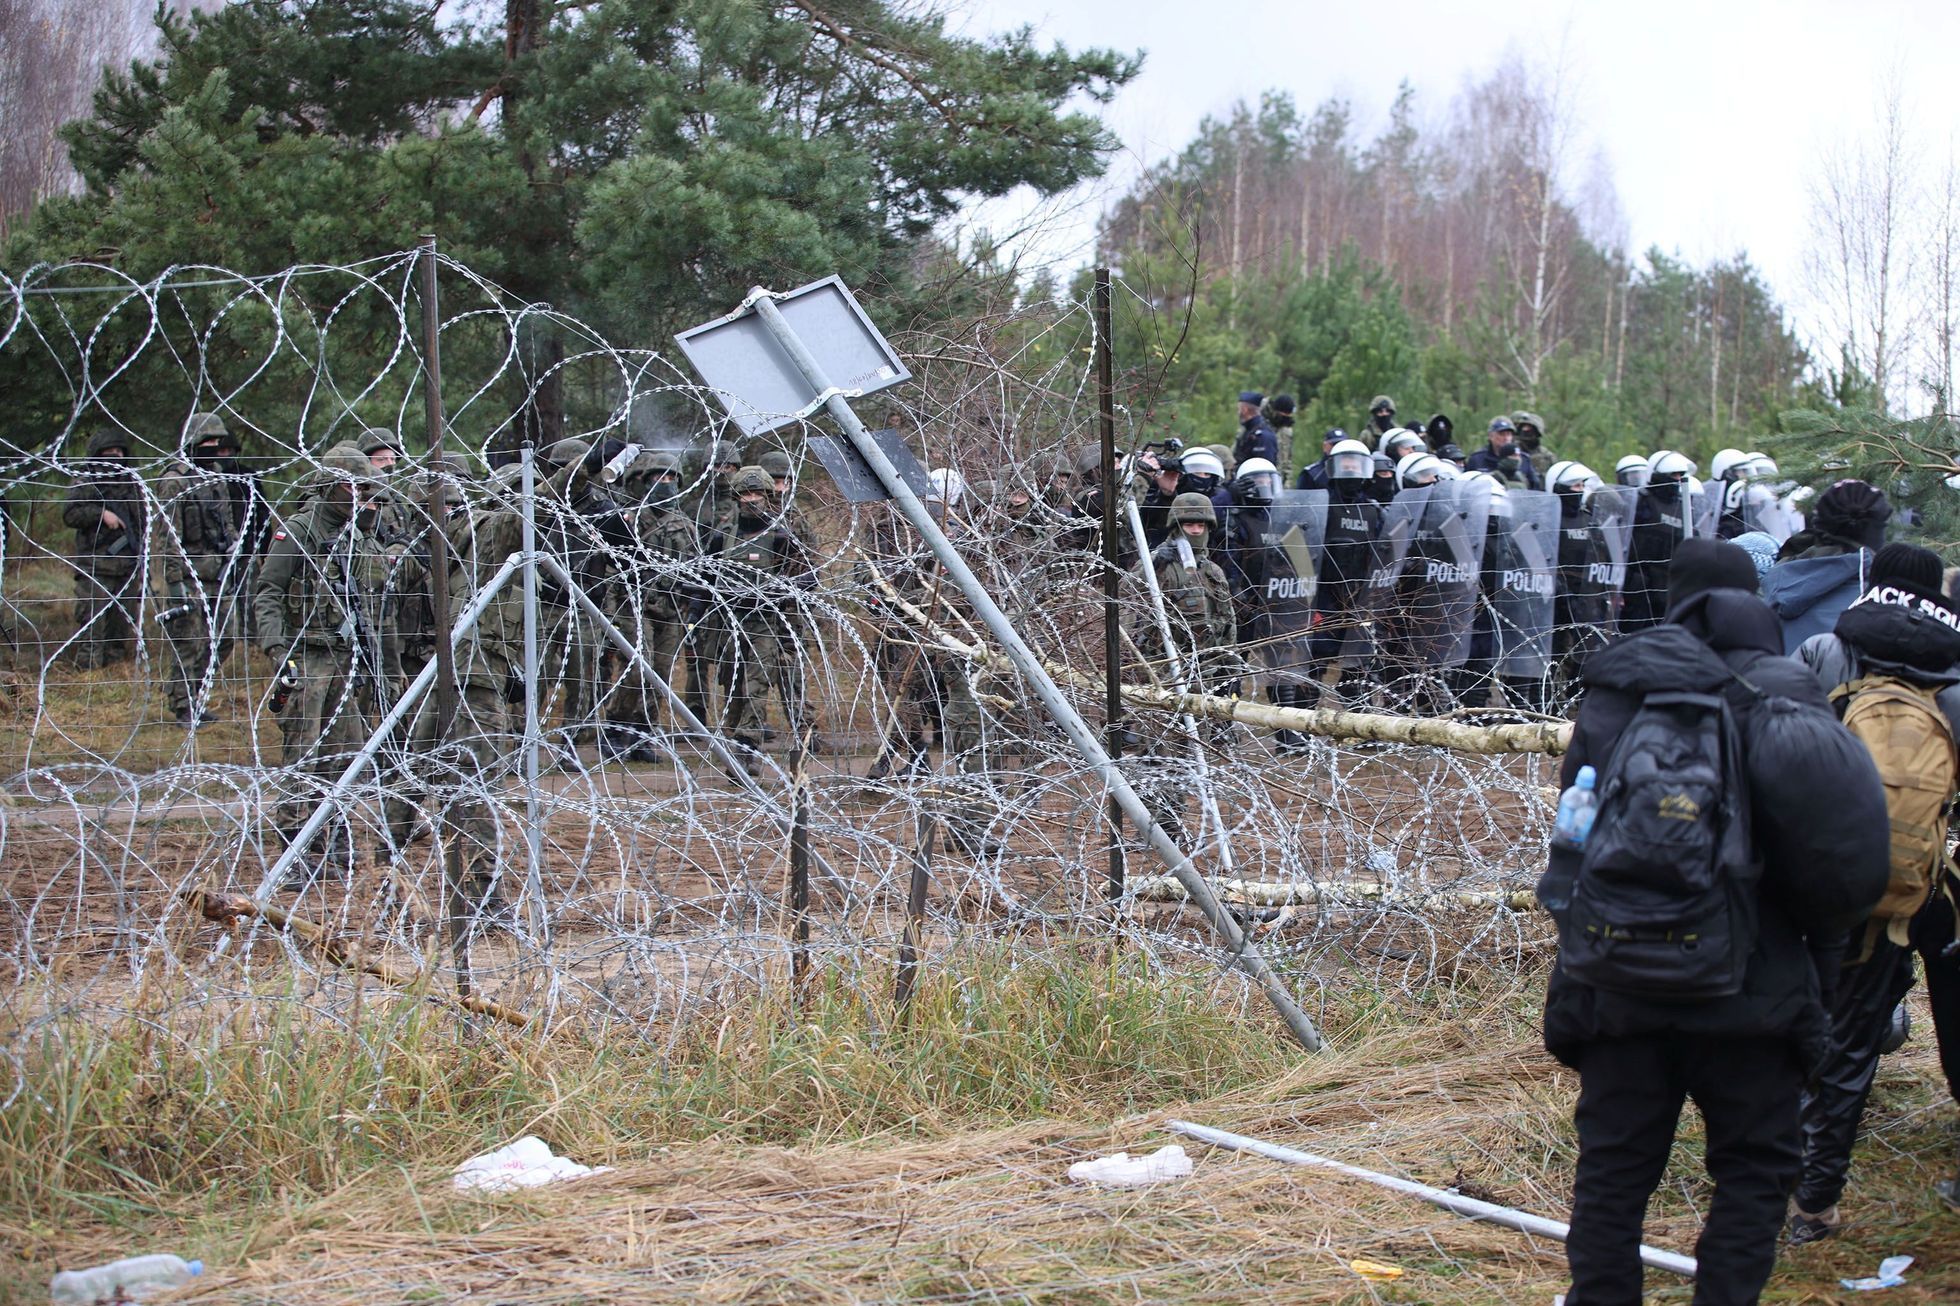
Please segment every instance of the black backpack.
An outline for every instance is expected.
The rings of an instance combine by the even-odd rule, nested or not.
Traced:
[[[1684,1000],[1724,997],[1739,992],[1756,937],[1757,886],[1762,870],[1750,835],[1749,800],[1738,729],[1727,702],[1719,693],[1649,692],[1619,738],[1599,778],[1597,818],[1584,848],[1569,905],[1560,915],[1560,964],[1572,978],[1605,990]]]

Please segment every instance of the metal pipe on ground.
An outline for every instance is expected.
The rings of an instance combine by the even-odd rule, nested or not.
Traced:
[[[1391,1176],[1263,1140],[1181,1120],[1169,1120],[1166,1126],[1175,1132],[1231,1150],[1245,1152],[1292,1165],[1324,1169],[1415,1197],[1464,1217],[1498,1225],[1565,1243],[1570,1235],[1569,1224],[1406,1179]],[[1697,1269],[1695,1259],[1643,1245],[1638,1249],[1642,1264],[1693,1279]]]
[[[1106,752],[1092,728],[1069,703],[1053,679],[849,405],[815,357],[787,323],[768,290],[756,286],[749,296],[760,319],[871,469],[902,514],[923,539],[1054,720],[1096,772],[1129,819],[1146,834],[1150,848],[1186,888],[1224,942],[1237,965],[1257,984],[1294,1036],[1309,1051],[1319,1050],[1323,1042],[1317,1029],[1232,916],[1215,898],[1202,876],[1164,830]]]

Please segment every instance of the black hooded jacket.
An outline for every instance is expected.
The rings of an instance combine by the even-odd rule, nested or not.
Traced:
[[[1762,700],[1736,677],[1743,676],[1764,694],[1829,711],[1816,678],[1797,662],[1781,655],[1781,623],[1755,595],[1736,589],[1710,589],[1668,613],[1668,623],[1621,638],[1590,656],[1581,675],[1585,690],[1561,773],[1561,786],[1570,786],[1584,764],[1603,770],[1617,742],[1648,691],[1677,690],[1723,693],[1745,739]],[[1819,984],[1805,936],[1824,923],[1802,919],[1798,881],[1831,874],[1831,868],[1808,864],[1774,864],[1762,869],[1757,941],[1740,992],[1728,998],[1687,1002],[1605,991],[1571,978],[1556,966],[1549,983],[1544,1018],[1545,1046],[1559,1059],[1573,1065],[1582,1046],[1596,1039],[1670,1032],[1787,1038],[1815,1065],[1825,1049],[1826,1029]],[[1540,897],[1568,897],[1581,854],[1554,847]],[[1776,782],[1775,775],[1748,774],[1751,791]]]

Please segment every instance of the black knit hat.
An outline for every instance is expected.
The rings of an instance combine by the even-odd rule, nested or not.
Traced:
[[[1836,482],[1819,496],[1810,522],[1822,534],[1875,550],[1884,543],[1884,527],[1892,512],[1892,507],[1883,492],[1861,480],[1847,479]]]
[[[1676,550],[1668,568],[1666,606],[1670,615],[1687,601],[1706,591],[1719,588],[1738,589],[1754,594],[1758,588],[1758,576],[1754,563],[1747,552],[1729,541],[1702,537],[1692,537],[1683,541]]]
[[[1870,570],[1870,581],[1898,584],[1914,589],[1928,596],[1938,596],[1941,591],[1943,568],[1939,555],[1925,548],[1901,542],[1891,542],[1878,549]]]

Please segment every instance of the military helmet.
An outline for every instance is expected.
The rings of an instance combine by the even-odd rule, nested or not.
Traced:
[[[1086,480],[1093,480],[1099,477],[1101,469],[1101,449],[1097,446],[1086,445],[1076,448],[1072,460],[1077,477]]]
[[[1216,456],[1223,470],[1221,476],[1229,476],[1233,473],[1235,464],[1235,455],[1233,447],[1220,442],[1199,447],[1199,452],[1208,452]]]
[[[214,413],[200,411],[191,413],[183,430],[183,441],[189,447],[213,437],[229,437],[230,433],[222,419]]]
[[[744,462],[739,448],[734,442],[726,440],[717,440],[710,449],[709,465],[716,467],[733,464],[739,468]]]
[[[636,470],[642,474],[655,476],[666,475],[679,476],[682,472],[682,461],[678,453],[671,449],[653,449],[642,455],[636,462]]]
[[[1511,415],[1511,420],[1518,429],[1528,425],[1536,429],[1539,434],[1543,435],[1545,431],[1545,426],[1542,418],[1535,413],[1527,410],[1518,410]]]
[[[98,431],[88,439],[86,450],[89,456],[102,456],[108,449],[118,448],[128,452],[131,443],[127,436],[120,431],[113,428],[105,428]]]
[[[1380,394],[1371,399],[1368,410],[1371,415],[1381,409],[1386,408],[1392,416],[1397,408],[1392,398],[1385,394]]]
[[[793,469],[792,461],[786,452],[778,449],[772,449],[762,454],[757,464],[773,477],[787,477],[792,475]]]
[[[432,456],[428,465],[429,470],[437,472],[463,480],[470,480],[474,478],[474,472],[467,458],[457,452],[446,452]]]
[[[541,460],[555,467],[561,468],[581,462],[592,451],[588,441],[575,437],[564,437],[545,447],[539,454]]]
[[[403,452],[403,443],[395,433],[378,427],[364,427],[357,443],[364,454],[371,455],[381,449],[388,449],[400,456]]]
[[[731,491],[738,496],[750,493],[756,493],[766,495],[773,494],[775,488],[773,477],[761,466],[751,464],[740,467],[734,475],[731,482]]]
[[[1203,495],[1193,492],[1177,494],[1171,503],[1168,514],[1169,521],[1175,525],[1193,522],[1202,522],[1210,526],[1217,526],[1216,511],[1210,499]]]
[[[333,446],[321,456],[320,465],[322,469],[339,477],[364,483],[373,477],[373,467],[367,455],[354,444],[343,442]]]

